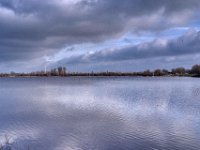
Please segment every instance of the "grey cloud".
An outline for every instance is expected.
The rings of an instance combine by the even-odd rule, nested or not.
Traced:
[[[157,39],[151,42],[148,42],[137,45],[132,46],[120,49],[112,49],[99,51],[89,54],[85,54],[61,60],[61,61],[57,63],[67,64],[77,64],[86,63],[107,62],[113,62],[122,61],[133,60],[162,57],[177,56],[196,54],[200,53],[200,31],[198,32],[194,30],[190,30],[182,36],[176,39],[167,40]]]
[[[163,0],[103,0],[84,0],[70,1],[64,0],[60,1],[54,0],[42,0],[0,0],[0,62],[24,60],[29,60],[34,57],[40,57],[46,53],[49,55],[58,51],[67,45],[98,42],[119,37],[120,36],[127,32],[153,31],[157,31],[175,26],[179,26],[183,25],[192,19],[193,15],[197,12],[200,4],[199,0],[175,0],[171,1]]]

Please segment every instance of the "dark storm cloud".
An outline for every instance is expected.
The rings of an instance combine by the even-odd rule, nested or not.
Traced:
[[[166,40],[158,39],[151,42],[148,42],[137,45],[132,46],[120,49],[112,49],[100,51],[92,53],[85,54],[70,58],[61,60],[59,63],[66,64],[86,63],[107,62],[125,61],[130,60],[134,60],[150,58],[164,57],[173,56],[178,56],[195,54],[199,54],[200,52],[200,32],[198,32],[194,30],[190,30],[182,36],[176,39],[170,40]]]
[[[171,1],[165,0],[88,0],[42,0],[0,0],[0,61],[4,61],[24,59],[34,57],[38,57],[46,53],[51,54],[58,51],[66,45],[70,45],[91,42],[98,42],[118,37],[124,33],[129,32],[152,31],[165,29],[173,26],[182,25],[188,22],[198,10],[200,3],[198,0],[175,0]]]

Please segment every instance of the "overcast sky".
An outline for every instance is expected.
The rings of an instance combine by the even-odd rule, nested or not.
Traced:
[[[26,72],[38,70],[43,70],[46,65],[48,69],[59,66],[66,66],[68,70],[73,71],[124,71],[134,71],[159,68],[172,68],[182,66],[187,68],[200,63],[200,0],[0,0],[0,72],[8,72],[12,71],[21,72]]]

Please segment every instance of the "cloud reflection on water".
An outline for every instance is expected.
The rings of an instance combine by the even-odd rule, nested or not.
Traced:
[[[77,149],[84,150],[93,149],[101,150],[142,149],[179,149],[184,150],[189,149],[194,150],[198,149],[200,139],[199,132],[199,118],[198,107],[200,103],[192,95],[193,88],[200,87],[197,79],[184,78],[180,79],[172,78],[165,79],[135,78],[94,79],[83,78],[79,80],[73,78],[61,79],[32,79],[28,80],[22,79],[0,79],[0,81],[5,88],[0,87],[1,102],[0,109],[4,111],[0,116],[0,125],[1,136],[6,133],[19,143],[29,143],[35,150],[46,149],[50,150]],[[196,106],[190,103],[196,101]],[[9,82],[4,80],[14,80]]]

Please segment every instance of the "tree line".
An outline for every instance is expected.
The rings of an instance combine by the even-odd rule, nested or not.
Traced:
[[[93,76],[185,76],[200,77],[200,65],[196,64],[198,65],[191,66],[193,67],[190,69],[186,69],[182,67],[174,68],[170,70],[164,69],[158,69],[151,71],[152,70],[147,70],[140,72],[112,72],[108,71],[104,72],[93,72],[85,73],[75,72],[71,72],[67,71],[66,67],[59,67],[52,69],[48,71],[39,71],[28,73],[17,73],[13,72],[9,73],[0,73],[0,77],[31,77],[38,76],[42,77],[55,76]]]

